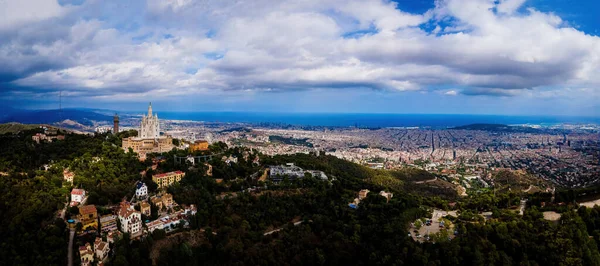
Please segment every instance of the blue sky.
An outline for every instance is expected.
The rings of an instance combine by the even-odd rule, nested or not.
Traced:
[[[61,90],[63,107],[103,108],[126,111],[144,110],[150,100],[158,111],[333,112],[338,113],[421,113],[600,116],[600,42],[596,12],[600,6],[599,1],[537,0],[328,0],[324,1],[260,0],[253,1],[135,0],[122,1],[104,0],[6,0],[0,2],[0,88],[0,105],[19,108],[53,109],[58,107],[58,95]]]

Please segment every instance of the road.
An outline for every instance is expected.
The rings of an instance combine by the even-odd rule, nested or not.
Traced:
[[[75,228],[70,228],[70,236],[68,248],[68,266],[73,266],[73,245],[75,233]]]

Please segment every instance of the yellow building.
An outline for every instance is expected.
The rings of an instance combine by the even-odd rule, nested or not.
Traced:
[[[203,140],[198,140],[189,146],[190,152],[201,151],[207,151],[209,146],[209,144],[207,141]]]
[[[160,153],[167,152],[173,149],[172,139],[169,135],[158,138],[142,138],[134,137],[124,138],[122,141],[122,148],[126,151],[128,151],[130,147],[133,151],[133,152],[138,153],[139,158],[143,161],[146,157],[146,154],[151,153]]]
[[[181,171],[173,171],[175,172],[171,172],[160,174],[154,175],[152,176],[152,180],[157,184],[159,189],[162,188],[167,187],[174,183],[175,182],[179,182],[185,175],[185,173]]]
[[[82,230],[86,230],[90,228],[95,229],[99,228],[98,227],[98,222],[97,211],[95,205],[87,205],[79,207],[79,219],[82,224],[83,225]]]
[[[86,245],[84,246],[80,246],[79,248],[81,265],[83,266],[88,265],[92,265],[94,261],[94,253],[92,250],[90,243],[86,243]]]
[[[150,204],[144,201],[143,200],[140,204],[140,210],[143,215],[147,216],[151,216],[151,208]]]

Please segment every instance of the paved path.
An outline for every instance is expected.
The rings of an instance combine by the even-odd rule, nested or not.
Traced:
[[[272,234],[276,232],[280,232],[279,231],[283,230],[283,228],[277,228],[279,229],[272,230],[265,233],[264,232],[264,236]],[[303,223],[303,221],[297,221],[299,222],[295,222],[294,225],[295,226],[299,225]]]
[[[73,266],[73,245],[75,233],[75,228],[70,228],[70,236],[68,250],[68,266]]]
[[[437,181],[438,178],[436,176],[435,178],[430,180],[419,181],[413,182],[416,184],[430,183],[431,182]]]
[[[527,200],[521,200],[520,202],[519,215],[523,215],[524,213],[524,212],[526,205]]]

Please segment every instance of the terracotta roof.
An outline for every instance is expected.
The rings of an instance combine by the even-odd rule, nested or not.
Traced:
[[[86,215],[94,213],[98,212],[97,211],[95,205],[87,205],[79,207],[79,211],[81,215]]]
[[[178,174],[183,174],[183,172],[178,170],[179,171],[176,171],[160,174],[153,175],[153,177],[157,177],[159,178],[171,175]]]
[[[83,195],[85,192],[85,190],[81,189],[73,189],[71,193],[73,195]]]

